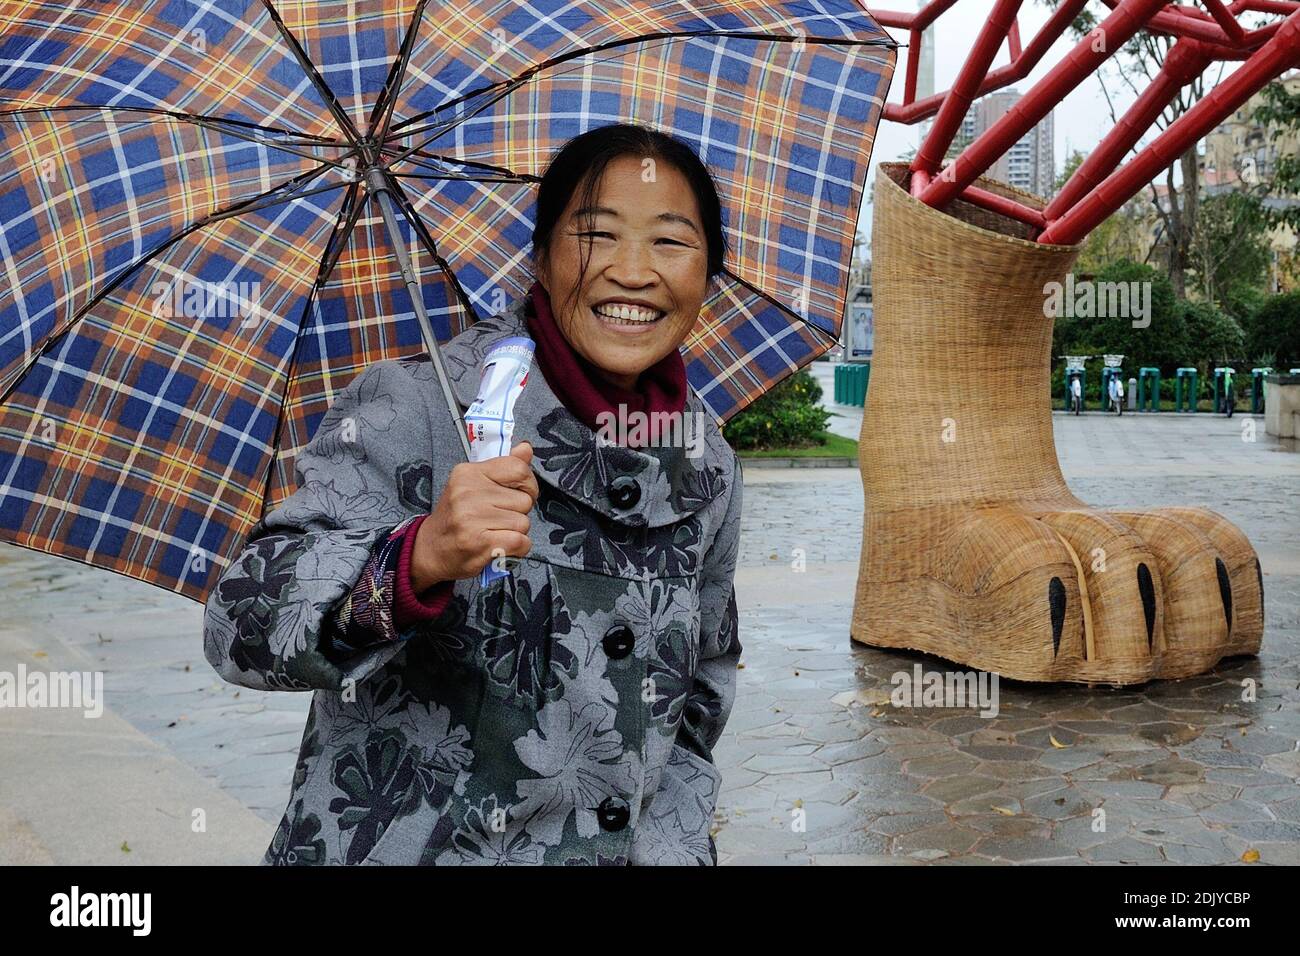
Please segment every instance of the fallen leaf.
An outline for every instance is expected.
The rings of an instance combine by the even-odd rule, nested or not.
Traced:
[[[1005,816],[1015,816],[1017,815],[1016,811],[998,806],[991,806],[991,809]]]
[[[124,840],[121,845],[120,850],[125,853],[132,852],[128,845],[127,841]]]
[[[1244,852],[1241,857],[1241,861],[1248,863],[1258,862],[1260,859],[1260,854],[1258,850],[1251,848]]]
[[[41,651],[37,651],[32,655],[36,658],[45,658],[49,655],[45,652]]]
[[[890,693],[882,689],[872,688],[862,688],[856,690],[846,691],[836,694],[831,698],[831,702],[846,707],[851,707],[857,705],[883,705],[890,702]]]
[[[1054,736],[1049,733],[1049,741],[1054,748],[1061,749],[1068,749],[1069,745],[1059,742]]]

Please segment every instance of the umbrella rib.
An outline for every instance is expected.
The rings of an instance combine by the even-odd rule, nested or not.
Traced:
[[[519,183],[523,181],[513,177],[505,177],[493,178],[485,176],[460,176],[447,174],[391,173],[397,179],[409,179],[425,181],[452,181],[482,183]]]
[[[432,136],[419,143],[400,152],[388,165],[401,162],[405,157],[422,150],[426,146],[441,136],[446,130],[463,123],[505,97],[515,89],[525,84],[530,77],[530,73],[518,78],[502,89],[494,96],[487,99],[473,111],[456,119],[455,123],[445,126]]]
[[[283,39],[327,106],[341,130],[353,146],[359,145],[360,135],[332,91],[308,56],[296,37],[289,30],[270,0],[262,0],[262,4]]]
[[[288,405],[288,398],[299,349],[311,310],[317,299],[319,293],[327,283],[346,246],[363,206],[357,199],[360,189],[359,184],[352,184],[344,200],[329,241],[326,245],[317,276],[308,295],[296,330],[294,343],[286,364],[285,388],[282,397],[270,446],[271,453],[263,488],[262,500],[264,509],[269,497],[277,460],[277,451]]]
[[[163,242],[121,271],[72,316],[61,329],[47,337],[17,372],[10,383],[0,391],[0,407],[5,404],[19,383],[46,353],[50,351],[59,340],[89,315],[90,311],[141,269],[174,245],[194,232],[210,224],[277,203],[258,205],[258,201],[279,191],[300,186],[325,172],[327,167],[322,165],[272,188],[194,222]],[[326,189],[317,189],[305,194],[289,196],[276,202],[290,201]],[[328,188],[340,188],[336,185]]]
[[[522,182],[539,183],[541,178],[531,174],[517,173],[506,167],[473,160],[468,160],[427,152],[422,150],[404,152],[401,159],[395,159],[390,162],[386,161],[389,169],[397,162],[406,162],[429,169],[440,170],[440,168],[428,163],[422,163],[410,157],[416,155],[428,159],[440,161],[449,164],[471,167],[485,171],[511,177],[516,181]],[[396,147],[383,147],[381,152],[399,152]]]
[[[378,125],[377,141],[382,143],[387,133],[405,75],[409,60],[428,0],[419,0],[404,38],[399,56],[394,62],[378,97],[369,122],[369,129],[374,131]]]
[[[328,159],[254,136],[224,128],[222,120],[213,121],[207,117],[163,110],[126,108],[122,111],[138,111],[158,118],[167,117],[242,140],[265,146],[283,152],[339,168],[347,168],[341,161]],[[11,111],[7,113],[0,113],[0,122],[13,115],[60,110],[76,110],[80,109],[104,111],[106,107],[67,107],[46,107]],[[320,145],[328,145],[337,148],[346,148],[341,143],[325,141]]]
[[[196,122],[216,128],[230,125],[275,134],[282,134],[310,141],[316,145],[329,146],[341,146],[338,140],[314,135],[301,131],[268,126],[247,121],[176,110],[168,110],[155,107],[90,105],[82,104],[62,104],[34,107],[23,107],[0,111],[0,120],[13,116],[35,113],[61,111],[97,111],[114,113],[135,112],[169,117],[188,122]]]
[[[869,40],[853,40],[799,36],[776,36],[769,33],[758,33],[743,31],[706,30],[702,31],[668,31],[615,40],[565,53],[533,66],[517,77],[485,85],[446,102],[433,109],[408,118],[393,128],[398,130],[502,85],[512,87],[528,80],[537,73],[554,65],[592,53],[627,45],[661,39],[668,42],[674,39],[712,36],[751,39],[772,42],[801,42],[808,44],[835,46],[876,46],[897,50],[898,43],[887,35]]]

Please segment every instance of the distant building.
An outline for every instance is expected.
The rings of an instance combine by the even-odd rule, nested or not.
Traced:
[[[1254,117],[1256,109],[1266,103],[1262,93],[1256,93],[1205,137],[1203,155],[1199,162],[1202,191],[1208,195],[1267,187],[1275,175],[1279,157],[1300,155],[1300,132],[1291,130],[1274,139],[1274,129],[1257,122]],[[1296,286],[1297,236],[1288,227],[1281,226],[1271,231],[1269,238],[1273,256],[1271,286],[1274,291],[1285,291]],[[1293,71],[1281,79],[1288,93],[1300,96],[1300,71]],[[1270,195],[1265,200],[1266,205],[1285,208],[1300,202],[1300,197]]]
[[[1047,115],[1001,156],[987,174],[992,178],[1043,198],[1050,198],[1056,190],[1054,139],[1054,114],[1050,110]],[[958,134],[958,141],[968,142],[983,133],[1004,116],[1022,96],[1018,91],[1012,89],[994,92],[973,103],[966,114]]]
[[[1204,157],[1201,161],[1202,179],[1209,193],[1268,183],[1274,177],[1278,158],[1284,155],[1296,155],[1300,150],[1300,132],[1291,131],[1274,140],[1273,130],[1254,120],[1254,111],[1265,103],[1262,93],[1257,93],[1206,136]],[[1294,72],[1282,81],[1291,95],[1300,94],[1300,72]]]
[[[935,92],[935,29],[933,25],[922,32],[917,76],[916,97],[918,101],[932,96]],[[923,144],[932,124],[932,119],[926,119],[919,124],[919,134],[918,147]],[[922,11],[929,0],[917,0],[917,12]]]

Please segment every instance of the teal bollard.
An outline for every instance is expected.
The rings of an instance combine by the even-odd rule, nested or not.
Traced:
[[[1160,373],[1158,368],[1150,367],[1142,367],[1139,372],[1137,406],[1137,411],[1159,411],[1160,382]]]
[[[1193,367],[1181,367],[1176,370],[1175,395],[1175,411],[1180,412],[1184,410],[1184,400],[1186,403],[1186,411],[1194,414],[1197,410],[1197,369]]]

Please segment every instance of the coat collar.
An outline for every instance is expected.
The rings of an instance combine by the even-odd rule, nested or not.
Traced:
[[[681,445],[638,449],[598,443],[596,433],[570,413],[553,392],[535,362],[514,408],[515,421],[514,442],[529,441],[534,449],[533,468],[538,478],[568,496],[579,499],[609,519],[625,525],[655,527],[676,522],[724,494],[733,478],[734,455],[694,389],[688,387],[683,425],[696,453],[688,455]],[[484,355],[499,340],[513,336],[529,337],[522,298],[497,315],[479,321],[442,347],[444,365],[462,410],[467,409],[476,398]],[[640,496],[631,507],[617,507],[610,493],[619,478],[624,489],[631,478]]]

